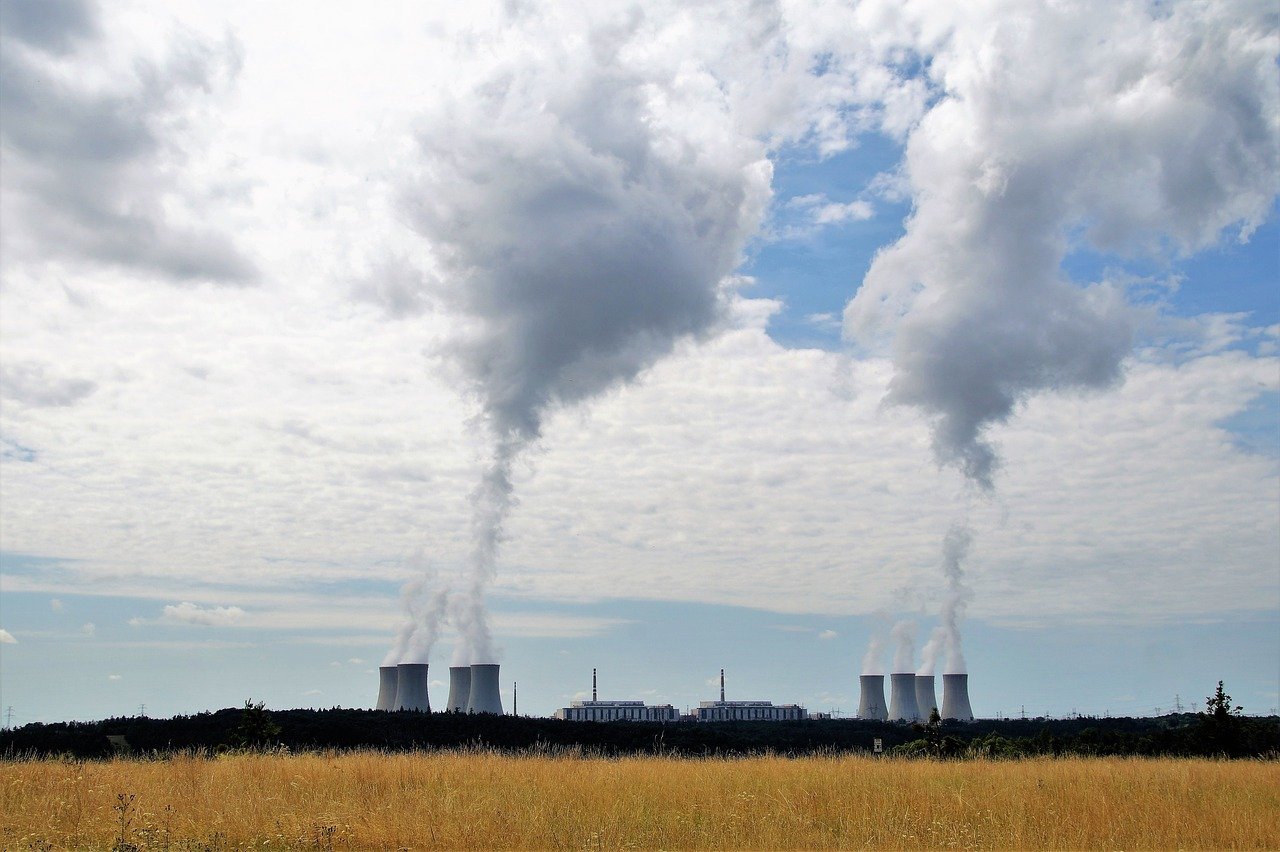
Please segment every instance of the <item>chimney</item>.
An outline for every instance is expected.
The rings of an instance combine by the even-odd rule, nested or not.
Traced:
[[[723,667],[720,671],[720,700],[722,703],[725,702],[725,681],[724,670]]]
[[[446,711],[458,713],[467,712],[471,683],[471,670],[469,666],[451,666],[449,670],[450,674],[450,686]]]
[[[935,679],[933,675],[921,675],[917,674],[915,680],[915,687],[917,708],[920,713],[922,720],[928,720],[932,711],[938,708],[934,683]]]
[[[375,709],[385,711],[394,710],[398,683],[398,668],[394,665],[379,667],[379,690]]]
[[[909,722],[920,721],[920,716],[916,696],[915,673],[892,673],[891,678],[891,703],[888,714],[890,720],[903,720]]]
[[[963,672],[953,674],[943,674],[943,700],[941,712],[942,719],[955,719],[967,722],[973,721],[974,717],[971,709],[968,691],[968,675]]]
[[[471,668],[470,683],[470,692],[467,707],[467,713],[483,713],[502,714],[503,710],[499,690],[499,664],[473,664]]]
[[[512,716],[518,716],[517,704],[518,694],[518,683],[513,681],[513,709]]]
[[[428,664],[402,663],[398,667],[398,683],[394,709],[426,712],[430,712],[428,693]]]
[[[592,693],[592,700],[593,702],[597,701],[597,672],[595,668],[593,668]]]
[[[858,712],[858,718],[884,721],[888,718],[884,697],[884,675],[860,675],[860,700]]]

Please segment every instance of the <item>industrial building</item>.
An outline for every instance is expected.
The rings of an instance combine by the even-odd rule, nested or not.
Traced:
[[[592,696],[590,700],[573,700],[569,707],[561,708],[553,713],[554,718],[575,721],[594,721],[598,722],[629,721],[670,722],[679,721],[680,717],[679,711],[670,704],[650,706],[639,700],[598,700],[597,673],[593,668],[592,675]]]
[[[696,711],[696,719],[700,722],[729,721],[778,721],[803,720],[808,718],[808,713],[804,708],[794,704],[780,705],[775,706],[769,701],[728,701],[725,697],[725,686],[724,669],[720,670],[720,697],[718,701],[701,701]]]

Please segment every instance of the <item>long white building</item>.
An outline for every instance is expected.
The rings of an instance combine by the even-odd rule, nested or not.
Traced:
[[[775,705],[768,701],[721,701],[702,701],[696,711],[698,722],[727,721],[772,721],[803,720],[809,718],[806,709],[795,704]]]
[[[569,707],[557,709],[553,714],[555,718],[574,721],[591,721],[602,722],[625,721],[669,722],[679,721],[680,716],[679,711],[670,704],[647,706],[644,701],[632,700],[574,700]]]

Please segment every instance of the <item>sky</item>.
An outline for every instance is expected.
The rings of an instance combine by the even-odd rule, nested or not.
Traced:
[[[1248,713],[1280,707],[1280,15],[1270,2],[977,2],[950,9],[923,2],[507,3],[370,5],[3,0],[0,18],[0,709],[13,724],[138,714],[164,716],[263,701],[270,707],[372,707],[382,661],[429,661],[433,703],[443,705],[451,662],[501,662],[503,703],[540,716],[587,694],[597,667],[603,696],[691,706],[715,696],[723,667],[730,696],[853,715],[862,671],[966,668],[977,715],[1144,715],[1203,704],[1219,679]]]

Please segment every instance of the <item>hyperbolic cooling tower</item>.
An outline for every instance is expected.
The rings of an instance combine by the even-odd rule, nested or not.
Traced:
[[[495,664],[472,664],[471,669],[469,698],[467,708],[467,713],[485,713],[502,714],[503,710],[499,690],[499,666]]]
[[[955,719],[968,722],[974,719],[968,694],[967,684],[968,674],[943,674],[943,702],[941,710],[942,719]]]
[[[858,714],[858,718],[865,719],[886,720],[888,717],[884,697],[884,675],[860,675],[860,687],[861,693]]]
[[[394,710],[398,686],[398,669],[395,665],[379,667],[379,691],[375,710]]]
[[[398,666],[398,685],[394,709],[430,712],[428,693],[428,664],[403,663]]]
[[[450,712],[466,713],[470,696],[471,680],[471,670],[469,666],[451,666],[449,670],[450,674],[450,686],[446,710]]]
[[[915,689],[915,673],[892,673],[891,678],[891,703],[887,717],[892,720],[902,720],[913,722],[920,720],[920,712],[918,708]]]
[[[933,675],[915,675],[915,687],[917,707],[923,720],[928,720],[932,710],[937,709],[937,705]]]

